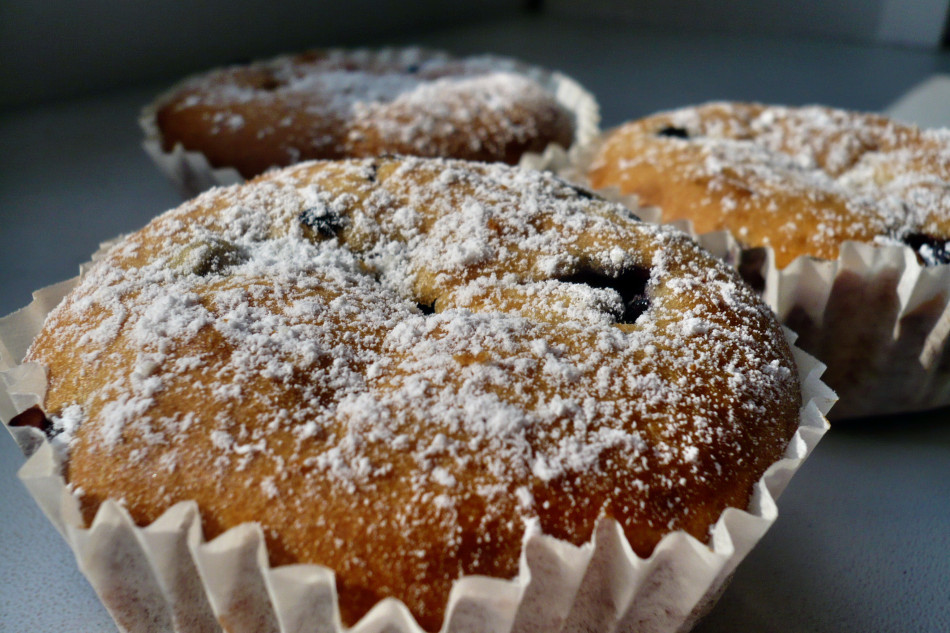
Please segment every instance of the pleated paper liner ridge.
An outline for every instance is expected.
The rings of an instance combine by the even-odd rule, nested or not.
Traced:
[[[518,576],[511,581],[470,575],[455,582],[447,607],[442,631],[500,633],[545,631],[662,632],[686,631],[715,603],[737,566],[777,518],[777,498],[827,429],[826,415],[836,396],[820,379],[825,366],[793,346],[802,384],[800,423],[782,458],[771,466],[756,484],[748,508],[727,508],[713,528],[707,545],[681,531],[665,535],[648,559],[634,555],[618,523],[611,519],[599,520],[591,541],[579,547],[540,533],[535,525],[526,526]],[[302,633],[306,631],[343,631],[332,570],[316,565],[269,566],[263,535],[257,524],[242,524],[207,542],[202,536],[199,510],[194,502],[177,503],[149,526],[138,527],[119,503],[110,499],[101,506],[90,527],[83,524],[77,499],[63,479],[57,452],[41,432],[33,428],[7,427],[30,458],[20,470],[20,479],[72,549],[80,567],[122,631],[147,632]],[[35,364],[18,364],[49,311],[78,283],[78,278],[36,292],[34,301],[26,308],[0,320],[0,418],[6,423],[19,412],[42,403],[46,386],[45,368]],[[386,598],[349,630],[359,633],[418,633],[422,631],[402,602]],[[796,336],[786,329],[789,342]]]

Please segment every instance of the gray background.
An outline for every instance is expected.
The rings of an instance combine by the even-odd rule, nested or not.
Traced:
[[[517,16],[527,5],[546,15],[573,18],[597,17],[635,27],[673,31],[794,36],[856,42],[874,42],[926,48],[937,46],[945,27],[950,0],[732,0],[716,2],[705,0],[524,0],[478,0],[470,2],[446,2],[439,0],[403,0],[394,3],[375,0],[296,0],[203,0],[199,2],[138,2],[123,0],[3,0],[0,4],[0,107],[21,105],[176,77],[212,66],[315,46],[340,45],[355,46],[396,38],[405,33],[429,33],[446,26]]]
[[[120,0],[4,0],[0,10],[0,105],[34,103],[42,100],[178,76],[215,65],[314,46],[337,45],[357,46],[388,34],[425,29],[517,12],[520,4],[506,0],[481,0],[467,4],[437,0],[402,0],[393,3],[376,0],[288,0],[280,3],[269,0],[218,0],[151,2]]]
[[[374,45],[416,43],[467,53],[490,51],[517,56],[573,75],[599,97],[606,127],[658,109],[712,99],[748,99],[795,104],[815,102],[856,109],[881,110],[917,83],[938,72],[950,72],[950,54],[929,48],[882,45],[877,37],[841,39],[757,32],[754,27],[707,32],[636,25],[603,15],[575,16],[556,3],[540,14],[526,14],[510,3],[494,2],[471,6],[464,21],[436,2],[402,3],[401,9],[366,17],[367,31],[354,31],[359,2],[348,17],[332,14],[323,3],[306,5],[330,31],[288,23],[286,40],[248,41],[245,56],[228,32],[253,20],[238,6],[226,17],[168,5],[168,20],[182,22],[180,31],[134,22],[142,31],[117,36],[107,22],[84,24],[79,2],[55,15],[86,34],[86,38],[48,44],[57,50],[44,60],[10,60],[8,34],[15,31],[23,46],[42,46],[20,30],[33,27],[37,40],[50,38],[49,10],[36,8],[14,28],[6,18],[21,5],[0,4],[1,60],[2,78],[6,108],[0,118],[0,315],[26,304],[31,290],[71,276],[101,241],[137,228],[180,201],[140,148],[136,112],[181,72],[271,50],[345,43]],[[947,410],[841,424],[828,434],[781,499],[779,521],[741,567],[718,607],[695,629],[701,633],[768,632],[947,632],[950,626],[950,422]],[[42,633],[113,633],[115,628],[71,560],[71,554],[14,477],[23,460],[11,439],[0,433],[0,631]],[[120,21],[129,19],[112,2],[87,3]],[[132,55],[142,55],[140,75],[128,77],[121,69]],[[51,63],[60,61],[68,68],[52,72]],[[267,19],[259,20],[264,31],[275,29]],[[179,47],[198,47],[187,56]]]
[[[593,14],[619,18],[628,23],[657,27],[738,33],[754,33],[818,37],[843,41],[872,42],[927,47],[938,43],[942,34],[948,4],[946,0],[798,0],[791,2],[771,0],[731,0],[716,2],[701,0],[588,0],[581,2],[570,0],[549,0],[545,6],[558,14],[588,16]]]

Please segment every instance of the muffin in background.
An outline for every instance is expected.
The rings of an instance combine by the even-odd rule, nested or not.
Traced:
[[[595,99],[569,77],[511,59],[489,55],[455,58],[441,52],[409,48],[377,50],[318,50],[210,71],[184,80],[145,109],[140,120],[146,134],[145,148],[188,197],[213,185],[232,184],[274,168],[312,159],[334,159],[399,154],[517,164],[526,154],[536,154],[555,147],[566,149],[596,136],[599,116]]]

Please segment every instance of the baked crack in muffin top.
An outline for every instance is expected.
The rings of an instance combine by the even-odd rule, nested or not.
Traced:
[[[771,313],[735,273],[676,231],[641,223],[626,210],[548,175],[496,165],[411,158],[381,158],[305,164],[265,175],[246,185],[212,190],[161,216],[111,248],[48,319],[25,359],[48,366],[47,430],[65,455],[65,476],[80,497],[87,523],[107,497],[120,500],[138,524],[149,524],[177,501],[196,500],[208,539],[249,520],[263,526],[271,564],[318,563],[335,571],[343,622],[350,626],[384,596],[402,599],[425,629],[438,630],[453,581],[466,574],[513,578],[526,528],[580,545],[588,541],[599,518],[618,520],[637,555],[645,556],[670,531],[683,530],[703,541],[726,507],[747,508],[754,483],[780,457],[799,423],[800,387],[786,339]]]

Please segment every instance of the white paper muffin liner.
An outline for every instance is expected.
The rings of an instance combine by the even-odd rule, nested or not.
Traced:
[[[690,221],[682,220],[669,223],[691,235],[702,247],[739,269],[747,280],[759,282],[756,288],[784,325],[799,334],[796,344],[828,366],[823,379],[840,397],[830,417],[835,420],[932,409],[950,405],[950,264],[924,266],[909,246],[876,244],[850,241],[842,243],[838,257],[834,261],[801,255],[784,268],[777,268],[772,247],[744,248],[728,230],[697,234]],[[567,153],[551,154],[534,166],[555,172],[578,185],[590,188],[586,172],[604,136]],[[625,205],[644,221],[663,223],[661,208],[639,206],[635,195],[624,195],[615,187],[594,190],[602,196]]]
[[[139,123],[145,134],[143,147],[161,171],[167,175],[183,197],[190,198],[205,190],[215,186],[225,186],[245,182],[240,173],[232,167],[214,168],[202,152],[186,149],[179,143],[169,152],[164,151],[161,133],[156,121],[156,114],[159,107],[180,89],[189,79],[185,79],[163,93],[141,111]],[[572,115],[575,131],[571,148],[589,145],[600,133],[599,124],[600,120],[599,105],[594,96],[573,79],[561,73],[530,65],[513,59],[488,55],[484,56],[497,65],[498,70],[516,72],[537,81],[545,90],[554,96],[558,103]],[[519,165],[526,166],[553,161],[551,157],[565,154],[566,150],[553,142],[540,154],[528,152],[522,156]],[[397,54],[401,49],[382,49],[378,50],[356,49],[351,50],[335,49],[330,52],[360,59],[376,57],[385,60]]]
[[[777,517],[776,499],[829,426],[825,417],[836,395],[820,380],[824,365],[793,346],[802,384],[800,425],[781,460],[772,465],[758,481],[747,509],[727,508],[713,528],[707,545],[680,531],[665,535],[649,558],[640,558],[633,552],[616,520],[599,520],[591,541],[579,547],[540,533],[536,526],[526,526],[518,574],[512,581],[471,575],[455,582],[447,606],[442,632],[518,633],[572,631],[673,633],[688,630],[715,603],[737,566]],[[207,542],[203,537],[196,502],[178,503],[147,527],[136,526],[125,509],[112,499],[101,505],[91,526],[84,526],[79,500],[62,478],[58,452],[38,429],[6,426],[29,458],[18,474],[40,507],[71,547],[80,568],[122,631],[159,632],[297,633],[344,630],[339,614],[333,571],[313,564],[270,567],[262,532],[257,524],[242,524]],[[46,375],[43,366],[20,362],[49,311],[79,282],[77,278],[37,291],[31,305],[0,320],[0,418],[6,425],[15,415],[44,401]],[[406,606],[394,599],[382,600],[349,631],[359,633],[422,633]],[[791,344],[796,335],[785,330]]]

